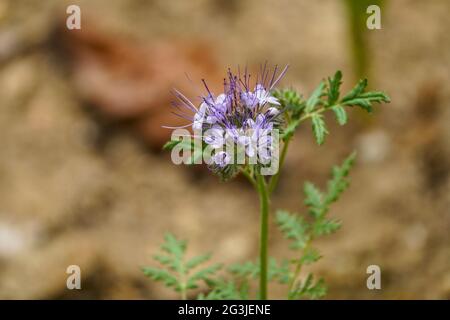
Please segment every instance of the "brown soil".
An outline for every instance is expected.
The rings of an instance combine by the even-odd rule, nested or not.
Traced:
[[[175,298],[173,292],[143,277],[138,267],[154,263],[151,258],[167,230],[189,240],[189,255],[213,250],[215,261],[236,262],[257,258],[258,202],[254,191],[240,178],[224,185],[207,172],[173,165],[168,154],[148,150],[147,140],[132,130],[116,125],[104,131],[104,121],[95,117],[79,93],[72,75],[58,58],[58,52],[47,41],[57,23],[64,23],[65,7],[61,1],[6,0],[0,3],[0,134],[0,298],[14,299],[21,298]],[[273,207],[303,211],[300,189],[305,179],[324,185],[330,168],[354,149],[359,151],[358,161],[351,175],[352,185],[332,210],[332,215],[343,221],[343,227],[338,233],[320,241],[318,245],[324,257],[313,269],[325,278],[330,288],[328,298],[407,299],[450,298],[450,125],[450,68],[449,1],[388,1],[383,11],[383,30],[369,32],[372,87],[381,88],[390,94],[393,103],[379,107],[370,120],[357,111],[351,114],[351,124],[343,128],[333,124],[333,117],[328,118],[331,134],[323,147],[316,146],[308,126],[300,128],[291,147],[279,188],[273,200]],[[338,1],[178,1],[87,1],[79,1],[83,16],[96,21],[104,32],[150,46],[156,41],[205,41],[220,70],[239,63],[268,61],[281,64],[290,63],[291,68],[283,83],[308,94],[321,78],[343,69],[346,90],[353,82],[345,11]],[[81,292],[66,290],[66,267],[72,264],[81,265],[83,279]],[[366,287],[366,267],[372,264],[380,265],[382,272],[382,290],[369,291]],[[271,252],[278,257],[289,256],[287,246],[276,229],[271,230]],[[282,298],[282,290],[273,287],[271,298]],[[183,79],[187,70],[179,70],[179,78]],[[171,89],[161,88],[163,96]],[[105,136],[108,143],[98,144]]]

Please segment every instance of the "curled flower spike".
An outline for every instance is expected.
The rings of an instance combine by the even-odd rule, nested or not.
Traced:
[[[206,95],[201,97],[200,106],[196,106],[177,89],[174,93],[178,100],[177,108],[182,113],[175,113],[191,122],[184,127],[192,126],[194,137],[202,137],[203,142],[212,150],[209,165],[210,169],[217,173],[224,179],[228,179],[238,172],[241,167],[248,164],[262,166],[267,165],[270,161],[275,148],[271,138],[272,130],[280,128],[280,102],[271,93],[273,89],[286,73],[288,65],[279,73],[277,65],[271,72],[265,64],[257,75],[255,83],[251,85],[251,77],[246,68],[242,76],[239,69],[236,75],[228,68],[227,76],[224,80],[224,91],[216,96],[210,91],[204,79],[202,81],[206,90]],[[193,115],[185,114],[185,110],[193,113]]]

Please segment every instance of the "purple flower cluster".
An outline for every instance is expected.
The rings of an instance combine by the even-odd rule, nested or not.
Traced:
[[[201,104],[197,107],[179,91],[175,91],[176,96],[183,106],[193,112],[193,116],[177,113],[191,122],[183,127],[192,126],[195,136],[201,136],[206,145],[213,149],[210,165],[219,171],[235,163],[235,155],[229,152],[227,146],[233,145],[238,146],[244,151],[247,158],[256,159],[257,163],[266,164],[272,155],[271,133],[274,128],[278,128],[280,121],[279,117],[281,113],[279,109],[280,103],[271,93],[274,88],[287,71],[287,65],[279,74],[277,66],[271,71],[264,64],[259,72],[254,85],[250,84],[251,75],[245,69],[242,75],[239,69],[237,74],[233,74],[229,68],[225,80],[223,93],[215,95],[210,91],[205,81],[203,80],[207,95],[201,97]],[[180,104],[175,106],[181,111]]]

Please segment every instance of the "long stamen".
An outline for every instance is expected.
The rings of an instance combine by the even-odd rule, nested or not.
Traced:
[[[201,80],[203,83],[208,93],[210,98],[212,99],[214,98],[207,85],[205,79],[201,79]]]
[[[278,69],[278,65],[275,65],[274,71],[273,72],[272,77],[269,83],[269,87],[272,87],[273,82],[276,75]]]
[[[173,93],[180,101],[184,103],[184,105],[188,107],[190,109],[195,111],[196,112],[199,110],[194,106],[192,102],[180,92],[176,89],[173,89]]]
[[[172,111],[171,113],[177,116],[192,122],[194,120],[192,116],[187,115],[180,113],[174,112]]]
[[[269,91],[273,89],[282,78],[283,78],[287,71],[289,67],[289,65],[286,65],[285,67],[276,80],[273,82],[268,90]]]
[[[174,94],[178,100],[173,106],[176,110],[172,114],[187,120],[191,123],[181,126],[162,126],[169,129],[186,128],[194,125],[198,126],[198,115],[207,120],[201,124],[201,129],[205,130],[213,128],[217,126],[223,129],[232,130],[240,137],[240,130],[254,129],[258,132],[264,132],[280,124],[279,118],[282,110],[278,113],[273,114],[268,111],[266,107],[270,96],[270,91],[280,80],[286,73],[288,66],[286,66],[278,76],[278,66],[272,69],[268,67],[267,61],[259,65],[259,71],[256,76],[255,89],[250,84],[252,79],[246,64],[242,74],[239,64],[235,73],[229,67],[226,76],[223,80],[223,95],[220,95],[215,98],[204,79],[201,80],[207,92],[207,95],[199,97],[204,104],[201,108],[201,115],[199,109],[178,90],[174,89]],[[183,107],[194,112],[195,116],[190,115],[185,113]],[[223,98],[218,101],[218,97]]]
[[[186,128],[192,126],[192,124],[186,124],[188,125],[178,126],[161,126],[162,128],[171,129],[177,129]]]

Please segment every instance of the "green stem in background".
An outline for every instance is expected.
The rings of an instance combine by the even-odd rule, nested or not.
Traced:
[[[269,197],[266,182],[263,176],[258,172],[256,176],[257,178],[258,191],[260,198],[260,278],[259,295],[259,299],[263,300],[267,300],[268,266],[268,251],[269,211]]]

